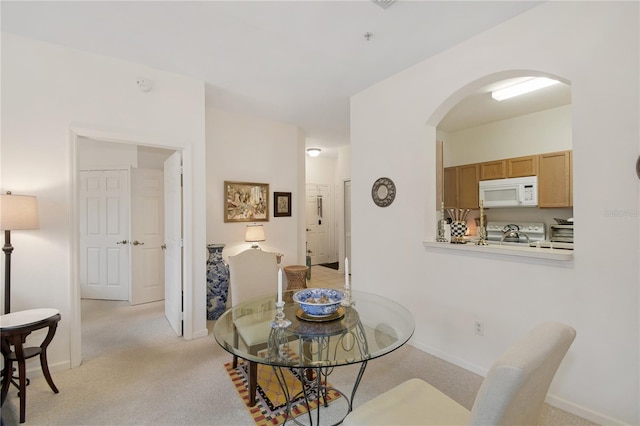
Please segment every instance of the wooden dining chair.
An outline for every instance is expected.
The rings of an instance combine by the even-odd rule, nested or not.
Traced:
[[[559,366],[576,335],[575,328],[559,323],[544,323],[538,326],[504,353],[492,366],[482,384],[470,411],[425,381],[415,378],[405,382],[354,409],[344,420],[343,426],[365,425],[525,425],[538,425],[538,417],[552,380]]]
[[[259,249],[250,249],[229,258],[230,284],[230,295],[232,307],[251,299],[276,293],[278,286],[278,266],[276,253],[263,251]],[[249,315],[243,316],[241,312],[235,313],[233,319],[236,332],[234,336],[234,344],[237,348],[241,338],[243,344],[247,347],[250,353],[255,354],[268,346],[265,336],[268,336],[273,313],[272,306],[264,306],[264,312],[271,310],[270,314],[260,314],[260,306]],[[249,405],[253,406],[256,402],[257,378],[257,364],[249,361],[248,365]],[[237,356],[233,356],[233,367],[236,368],[238,361]]]

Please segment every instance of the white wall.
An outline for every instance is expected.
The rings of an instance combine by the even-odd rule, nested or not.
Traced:
[[[633,170],[640,146],[639,115],[639,4],[635,2],[548,2],[367,89],[351,99],[351,169],[353,188],[353,230],[354,286],[394,298],[412,310],[417,325],[412,344],[477,372],[485,373],[494,358],[523,333],[544,320],[560,320],[577,328],[577,337],[560,368],[550,391],[549,402],[603,424],[639,424],[639,282],[639,181]],[[485,76],[510,70],[533,70],[563,77],[572,85],[575,220],[587,232],[577,235],[574,261],[515,260],[491,255],[474,254],[423,247],[423,240],[435,241],[435,126],[449,109],[473,89],[487,83]],[[388,208],[378,208],[370,202],[370,184],[379,176],[390,176],[397,185],[396,201]],[[485,336],[473,334],[473,320],[485,321]]]
[[[77,158],[78,168],[82,170],[97,170],[104,169],[137,167],[138,163],[138,154],[137,147],[131,144],[110,142],[105,142],[92,140],[82,137],[78,137],[78,143]]]
[[[185,149],[185,161],[192,173],[185,175],[185,186],[190,189],[191,198],[184,201],[190,205],[191,216],[184,218],[188,231],[185,250],[204,256],[206,252],[205,230],[204,123],[204,84],[200,81],[126,62],[2,33],[2,126],[1,179],[2,191],[11,190],[17,194],[29,194],[38,196],[40,215],[40,230],[29,233],[16,231],[11,240],[16,248],[12,257],[12,311],[40,307],[52,307],[60,310],[62,318],[48,353],[49,364],[53,370],[70,366],[73,349],[71,326],[79,324],[79,312],[74,312],[71,300],[74,296],[71,222],[72,204],[72,131],[107,134],[159,146],[169,146]],[[194,287],[186,292],[193,297],[184,302],[192,307],[192,329],[185,331],[195,336],[207,334],[205,303],[206,288],[205,265],[197,263],[188,267],[185,286]],[[138,89],[135,81],[142,76],[156,82],[152,91],[145,94]]]
[[[77,163],[80,170],[85,170],[120,169],[129,167],[138,168],[164,170],[164,162],[176,150],[171,150],[145,146],[140,146],[132,144],[91,140],[84,137],[78,137]]]
[[[225,223],[223,214],[224,210],[224,181],[256,182],[269,184],[269,222],[260,222],[265,227],[266,241],[259,244],[265,250],[285,254],[281,264],[304,264],[304,246],[299,247],[298,233],[299,221],[304,222],[304,215],[300,215],[299,205],[304,206],[304,192],[300,192],[298,182],[302,181],[304,186],[304,167],[301,175],[298,166],[300,154],[304,155],[304,146],[297,127],[282,123],[228,112],[213,108],[206,108],[207,213],[207,244],[220,243],[226,244],[222,256],[228,257],[248,248],[252,245],[243,241],[247,223]],[[292,217],[273,217],[273,192],[292,192]]]
[[[444,163],[445,167],[531,155],[572,149],[572,121],[571,104],[509,119],[444,134]]]
[[[327,184],[331,187],[335,185],[337,159],[331,157],[327,158],[323,157],[318,157],[312,158],[307,156],[306,163],[306,183],[317,184]]]

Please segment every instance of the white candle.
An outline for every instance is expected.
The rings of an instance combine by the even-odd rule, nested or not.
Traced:
[[[282,270],[283,269],[279,268],[278,273],[278,303],[281,303],[282,301]]]
[[[345,257],[345,288],[349,288],[350,287],[349,278],[349,263],[348,258]]]

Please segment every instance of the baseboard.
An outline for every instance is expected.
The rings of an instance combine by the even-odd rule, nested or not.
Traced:
[[[477,365],[468,362],[462,359],[453,356],[449,354],[421,344],[420,344],[412,340],[408,343],[414,347],[436,357],[444,360],[450,363],[476,374],[480,376],[485,377],[488,371],[488,370]]]
[[[196,339],[208,336],[209,333],[207,328],[206,328],[199,330],[192,333],[192,339]]]
[[[600,425],[617,426],[630,426],[630,425],[622,421],[605,415],[584,407],[550,394],[548,394],[545,402],[550,405]]]
[[[53,364],[49,364],[49,370],[55,384],[55,372],[63,371],[71,369],[70,361],[64,361],[57,363]],[[26,370],[26,374],[27,378],[43,377],[43,372],[38,362],[38,364]],[[13,367],[17,368],[17,362],[13,362]]]
[[[623,422],[566,400],[549,393],[544,401],[552,406],[600,425],[617,426],[630,426]],[[480,376],[485,377],[488,370],[459,358],[411,340],[408,344],[420,350]]]

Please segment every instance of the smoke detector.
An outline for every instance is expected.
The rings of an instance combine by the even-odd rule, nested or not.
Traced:
[[[379,6],[384,9],[386,9],[393,4],[396,0],[370,0],[372,1]]]
[[[136,82],[140,90],[144,92],[149,92],[152,88],[153,85],[151,81],[147,79],[141,78]]]

